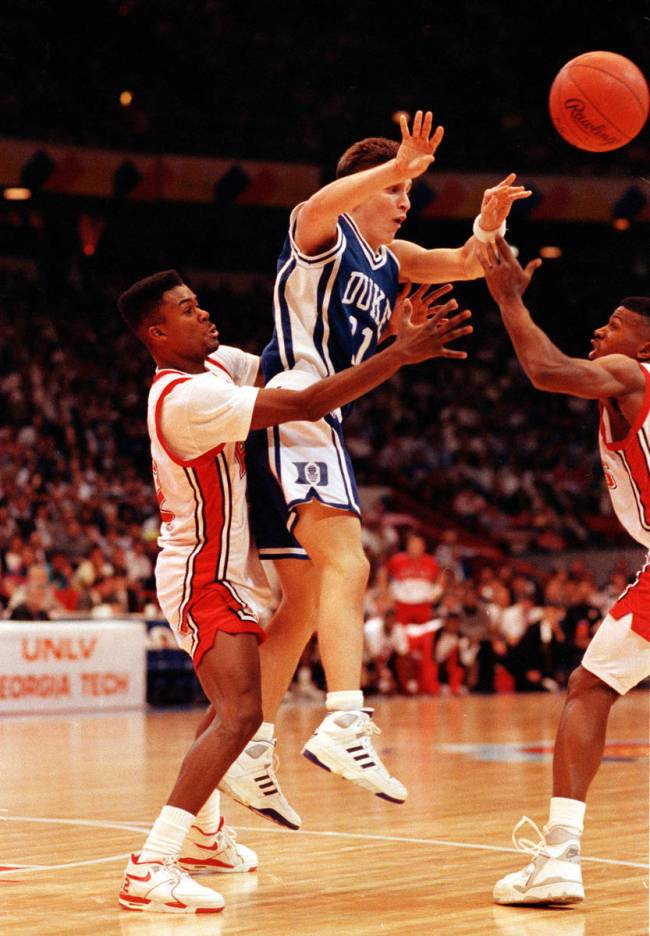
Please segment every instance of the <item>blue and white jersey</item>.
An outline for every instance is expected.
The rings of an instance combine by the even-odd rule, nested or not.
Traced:
[[[376,351],[378,340],[391,315],[398,289],[399,264],[394,254],[385,246],[374,252],[350,216],[346,213],[338,219],[336,244],[318,256],[307,256],[300,251],[294,239],[298,207],[292,212],[289,232],[279,259],[274,294],[274,333],[262,356],[262,367],[266,382],[283,371],[293,370],[307,372],[319,380],[361,362]]]

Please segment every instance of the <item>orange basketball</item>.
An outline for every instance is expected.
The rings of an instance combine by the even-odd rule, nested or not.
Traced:
[[[560,135],[569,143],[581,149],[596,152],[616,149],[630,142],[639,132],[647,119],[650,99],[647,83],[642,73],[635,64],[624,56],[612,52],[592,51],[581,55],[567,62],[558,73],[550,89],[549,108],[553,123]]]

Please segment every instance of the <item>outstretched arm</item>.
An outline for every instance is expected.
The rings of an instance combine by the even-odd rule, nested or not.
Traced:
[[[396,157],[381,165],[346,176],[326,185],[309,198],[300,208],[296,225],[295,238],[300,250],[308,255],[316,254],[330,246],[335,241],[337,221],[340,215],[353,210],[369,197],[385,188],[416,177],[423,173],[434,160],[434,156],[444,134],[443,128],[438,126],[432,134],[432,113],[418,111],[415,116],[411,133],[404,115],[400,120],[402,140]]]
[[[498,236],[494,247],[488,247],[483,265],[487,285],[501,312],[502,318],[522,367],[535,387],[542,390],[563,393],[589,399],[621,398],[631,394],[643,392],[645,384],[643,374],[636,361],[624,355],[612,354],[593,361],[569,357],[561,351],[533,321],[522,297],[535,271],[542,263],[539,258],[531,261],[523,269],[504,239]]]
[[[448,319],[445,315],[456,303],[447,303],[433,311],[419,324],[413,324],[409,299],[404,299],[407,309],[395,341],[390,347],[358,365],[319,381],[300,391],[280,389],[261,389],[257,396],[250,428],[258,429],[285,422],[300,420],[314,421],[370,391],[389,378],[404,365],[413,364],[435,357],[463,359],[467,357],[466,352],[447,348],[448,344],[472,332],[472,325],[464,324],[472,315],[467,309]]]
[[[533,193],[520,185],[513,185],[516,175],[512,172],[496,186],[486,189],[483,198],[480,212],[475,222],[479,238],[474,232],[461,248],[438,248],[427,250],[409,241],[395,240],[390,246],[400,262],[400,279],[423,283],[439,283],[451,280],[455,281],[476,279],[484,275],[480,259],[486,245],[479,237],[492,240],[504,224],[515,201],[528,197]]]

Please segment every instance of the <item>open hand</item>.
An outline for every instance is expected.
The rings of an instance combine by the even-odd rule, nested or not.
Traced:
[[[484,255],[480,259],[489,291],[496,302],[500,305],[509,300],[521,298],[528,286],[534,273],[538,269],[542,262],[541,258],[534,258],[523,269],[506,241],[502,237],[497,236],[494,245],[486,244]]]
[[[411,306],[411,323],[418,325],[440,312],[443,318],[458,308],[458,302],[453,298],[442,304],[437,304],[437,299],[450,292],[454,287],[449,283],[434,289],[427,284],[423,284],[415,292],[407,297]]]
[[[413,128],[410,132],[406,115],[400,115],[400,127],[402,134],[402,141],[396,156],[396,160],[403,177],[409,179],[419,176],[424,172],[434,160],[434,155],[444,135],[444,129],[438,125],[431,137],[433,117],[432,112],[428,111],[423,115],[423,111],[417,111],[413,121]]]
[[[487,232],[497,230],[508,216],[514,201],[532,196],[532,191],[524,188],[524,186],[512,184],[516,178],[516,173],[511,173],[496,186],[486,189],[483,196],[480,213],[480,227]]]
[[[436,357],[463,359],[467,358],[467,352],[448,348],[448,344],[471,333],[473,329],[471,325],[463,325],[471,316],[471,311],[465,310],[450,318],[445,317],[451,305],[455,308],[457,304],[454,300],[439,306],[430,307],[423,321],[419,325],[413,322],[413,307],[409,298],[404,300],[404,315],[397,334],[394,347],[402,356],[405,364],[413,364]]]

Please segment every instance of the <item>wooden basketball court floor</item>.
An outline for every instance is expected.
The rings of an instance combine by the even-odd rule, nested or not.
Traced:
[[[115,936],[335,936],[415,936],[424,933],[515,936],[634,936],[648,933],[648,692],[638,690],[616,704],[611,717],[606,760],[591,789],[583,847],[587,900],[573,909],[497,908],[490,899],[495,879],[526,864],[526,856],[514,852],[509,836],[514,823],[525,813],[542,825],[546,818],[551,771],[550,751],[563,696],[544,695],[385,700],[377,703],[376,717],[384,732],[374,740],[385,761],[410,788],[409,800],[402,806],[389,804],[311,765],[298,754],[302,743],[321,718],[321,707],[313,702],[284,705],[279,723],[282,785],[304,820],[301,832],[283,830],[223,798],[224,812],[243,842],[258,850],[258,872],[201,878],[224,894],[228,905],[220,915],[182,917],[122,911],[115,898],[128,851],[137,850],[166,797],[202,711],[157,711],[94,715],[13,717],[1,721],[2,789],[0,804],[0,933],[15,936]]]

